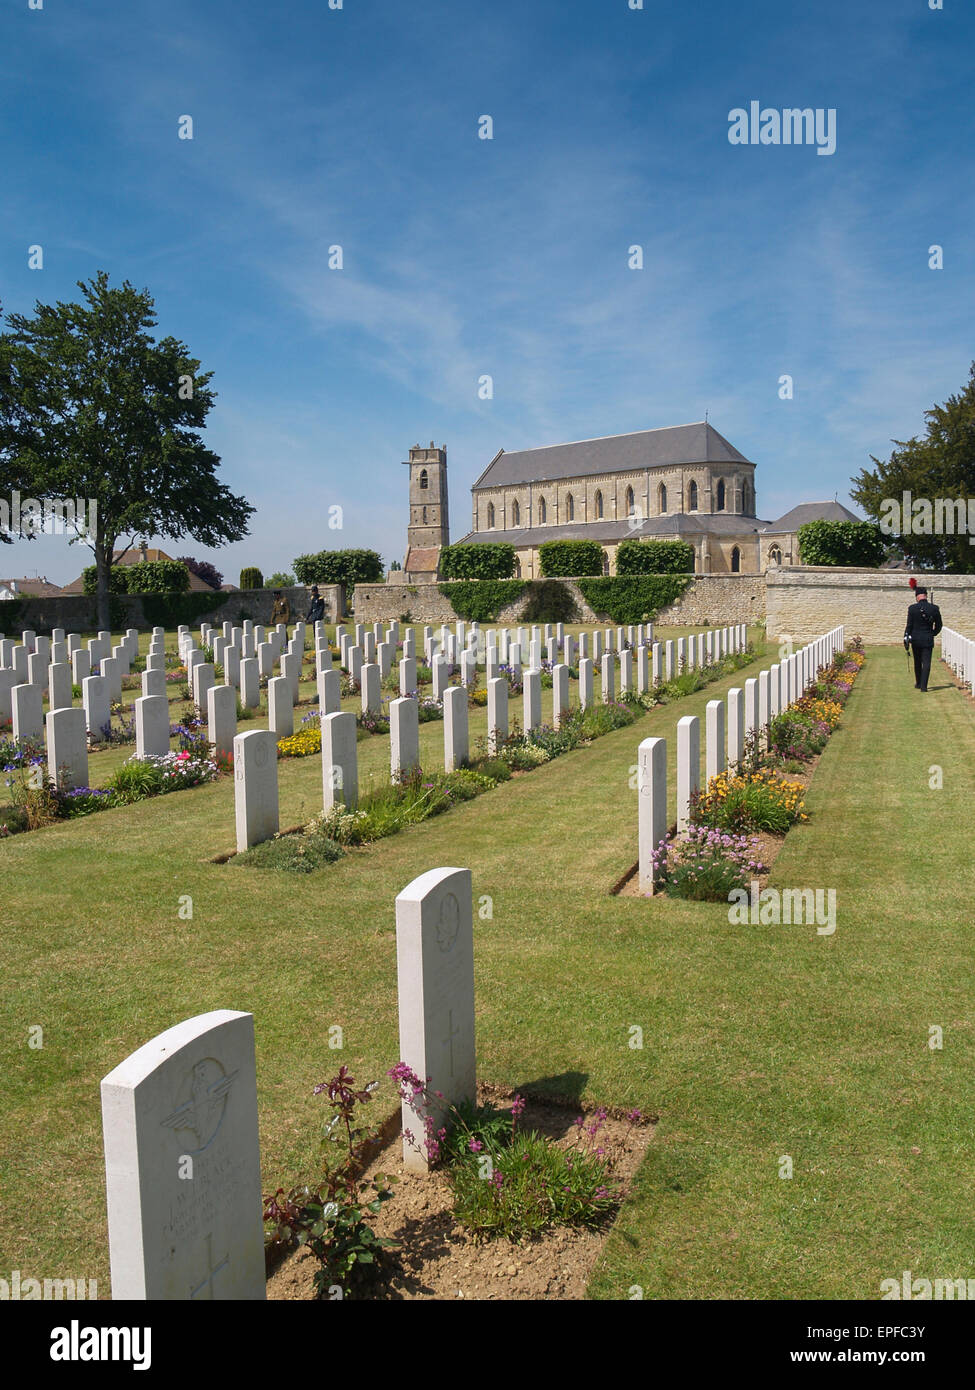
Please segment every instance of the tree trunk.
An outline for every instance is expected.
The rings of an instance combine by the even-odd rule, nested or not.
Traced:
[[[96,581],[96,606],[98,631],[110,630],[110,600],[109,577],[112,548],[106,544],[106,538],[98,533],[95,545]]]

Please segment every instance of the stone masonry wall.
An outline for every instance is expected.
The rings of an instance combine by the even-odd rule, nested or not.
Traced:
[[[795,566],[767,572],[767,635],[776,638],[786,635],[803,642],[841,624],[845,626],[847,638],[858,635],[869,643],[896,643],[902,640],[907,610],[913,599],[906,572],[823,567]],[[975,640],[975,575],[918,575],[930,588],[929,598],[940,608],[944,624]]]
[[[765,575],[724,574],[696,576],[680,598],[668,607],[661,609],[656,620],[659,625],[699,625],[722,626],[744,623],[755,624],[765,620],[766,594]]]
[[[68,632],[89,633],[98,630],[96,600],[92,597],[71,594],[46,597],[25,597],[0,604],[0,629],[8,636],[15,636],[25,629],[48,634],[58,626]],[[266,625],[270,620],[274,591],[266,588],[257,590],[239,590],[226,592],[221,603],[203,613],[189,625],[196,628],[205,620],[217,627],[227,620],[238,624],[245,617]],[[144,630],[150,626],[145,617],[139,595],[115,595],[122,606],[122,628],[131,626]],[[332,623],[344,614],[344,585],[322,586],[318,587],[326,605],[325,620]],[[281,594],[290,601],[293,621],[304,618],[309,606],[309,589],[303,585],[280,589]]]

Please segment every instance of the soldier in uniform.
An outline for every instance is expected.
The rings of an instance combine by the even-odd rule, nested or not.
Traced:
[[[313,585],[311,589],[311,601],[306,618],[306,622],[313,623],[323,619],[325,610],[325,605],[324,601],[320,595],[317,585]]]
[[[916,602],[909,606],[904,637],[905,650],[913,649],[915,677],[915,688],[927,692],[934,640],[943,627],[941,614],[938,607],[928,602],[926,585],[918,584],[915,589]]]

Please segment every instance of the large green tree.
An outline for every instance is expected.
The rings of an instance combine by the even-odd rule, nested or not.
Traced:
[[[926,412],[927,428],[926,436],[898,442],[887,462],[871,457],[876,469],[860,471],[849,492],[869,516],[879,522],[889,543],[917,568],[959,573],[975,573],[975,545],[968,544],[974,529],[967,518],[975,518],[975,366],[973,362],[966,388]]]
[[[84,303],[37,304],[34,318],[9,313],[6,332],[0,335],[0,474],[5,488],[19,488],[40,501],[75,497],[97,507],[97,520],[90,532],[79,537],[95,554],[99,626],[109,627],[109,567],[118,538],[155,535],[177,538],[189,534],[202,545],[214,547],[245,537],[253,507],[216,480],[219,459],[198,437],[216,397],[208,385],[213,373],[203,372],[184,344],[171,336],[155,341],[148,331],[156,326],[153,298],[124,281],[120,288],[109,288],[107,272],[100,272],[88,283],[78,281]]]

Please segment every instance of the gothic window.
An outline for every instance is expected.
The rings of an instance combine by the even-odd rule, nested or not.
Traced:
[[[512,504],[511,515],[512,521],[512,525],[516,527],[520,526],[520,507],[518,502],[516,499]]]
[[[487,525],[488,529],[493,529],[495,526],[495,510],[493,502],[489,502],[487,508]]]
[[[635,509],[635,501],[634,492],[632,487],[627,487],[625,497],[625,511],[627,516],[633,516]]]
[[[741,553],[739,547],[735,546],[732,550],[731,555],[731,569],[732,573],[741,573]]]
[[[544,498],[540,498],[538,506],[538,520],[539,524],[546,524],[546,503]]]
[[[595,512],[596,519],[601,519],[603,516],[603,497],[602,492],[597,490],[594,500]]]
[[[426,490],[428,487],[428,475],[426,469],[422,469],[419,476],[419,486],[421,490]]]
[[[725,511],[726,489],[724,479],[718,481],[717,494],[717,511]]]
[[[658,489],[658,514],[665,514],[667,510],[667,490],[665,485],[661,483]]]
[[[770,549],[768,555],[769,565],[781,565],[782,561],[782,552],[778,545],[773,545]]]
[[[574,499],[572,494],[568,494],[566,505],[567,520],[571,521],[574,520]]]
[[[688,491],[688,511],[697,511],[698,507],[698,489],[696,481],[691,481]]]

